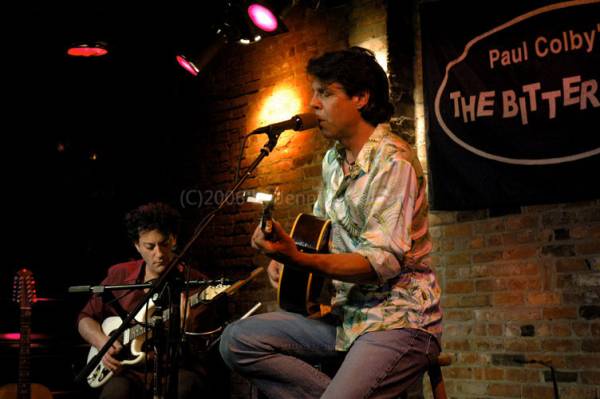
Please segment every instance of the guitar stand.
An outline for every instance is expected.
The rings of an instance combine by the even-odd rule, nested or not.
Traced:
[[[123,321],[121,325],[98,352],[86,365],[75,378],[75,382],[82,383],[85,379],[101,360],[104,355],[114,343],[122,334],[145,304],[158,292],[162,290],[176,267],[187,254],[195,242],[221,209],[228,203],[239,190],[243,183],[248,179],[265,157],[267,157],[275,147],[282,132],[287,129],[272,124],[265,133],[268,135],[268,141],[263,147],[257,157],[219,203],[215,209],[207,214],[197,225],[192,236],[183,247],[180,253],[176,255],[168,265],[162,275],[153,283],[144,297],[127,316]],[[176,391],[177,387],[170,378],[167,394],[167,399],[177,399]],[[176,345],[169,345],[169,354],[177,356],[180,342]],[[177,379],[178,371],[176,367],[171,367],[171,376],[175,376],[175,383]],[[172,338],[170,338],[168,343],[173,344]],[[180,334],[180,338],[186,335]],[[179,305],[176,311],[179,312]]]

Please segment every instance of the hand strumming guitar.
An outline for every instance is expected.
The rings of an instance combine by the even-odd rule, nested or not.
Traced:
[[[79,323],[79,331],[81,335],[97,349],[101,349],[110,337],[103,333],[100,323],[93,319],[85,316]],[[103,356],[102,361],[107,369],[114,372],[118,371],[122,366],[121,362],[116,358],[118,353],[122,350],[122,346],[118,340],[113,343],[113,344]]]
[[[282,266],[284,265],[274,260],[271,260],[271,261],[267,267],[267,271],[270,284],[275,288],[277,289],[279,286],[279,282],[281,271]]]
[[[117,372],[121,370],[122,365],[120,361],[116,359],[116,355],[122,350],[122,345],[117,341],[115,341],[108,351],[103,355],[102,361],[107,368],[112,371]],[[109,337],[107,337],[108,342]]]

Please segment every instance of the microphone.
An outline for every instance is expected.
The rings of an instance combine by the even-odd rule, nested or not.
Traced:
[[[318,119],[314,113],[304,113],[293,116],[290,120],[279,122],[255,129],[252,133],[255,134],[262,133],[281,132],[285,130],[293,130],[300,131],[310,129],[318,126]]]
[[[90,292],[92,287],[93,286],[87,285],[81,285],[79,286],[72,286],[68,287],[68,292],[71,293]]]
[[[68,287],[68,292],[71,293],[103,293],[105,292],[105,286],[100,285],[98,286],[85,285],[81,285],[79,286],[72,286]]]

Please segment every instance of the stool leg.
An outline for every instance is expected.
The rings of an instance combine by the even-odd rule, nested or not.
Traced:
[[[431,383],[433,395],[434,399],[447,399],[446,391],[440,366],[436,364],[430,366],[428,372]]]

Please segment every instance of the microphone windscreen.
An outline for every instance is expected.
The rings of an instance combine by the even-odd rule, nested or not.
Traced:
[[[313,113],[304,113],[296,115],[296,118],[300,120],[300,122],[297,126],[295,130],[299,131],[313,128],[318,126],[318,120],[317,116]]]

